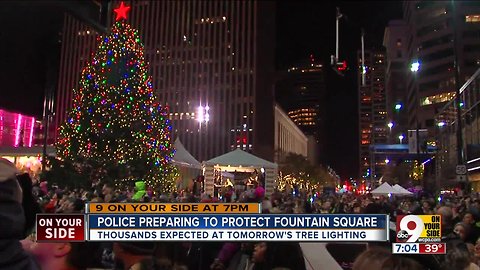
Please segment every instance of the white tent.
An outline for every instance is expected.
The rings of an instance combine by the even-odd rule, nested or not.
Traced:
[[[397,192],[394,194],[399,195],[412,195],[413,193],[407,190],[401,186],[397,184],[396,183],[393,187]]]
[[[240,149],[237,149],[230,152],[207,161],[202,162],[204,166],[205,186],[205,193],[213,195],[214,191],[214,170],[219,170],[223,172],[252,172],[255,170],[259,173],[263,167],[265,171],[265,187],[266,195],[269,196],[273,191],[275,183],[275,179],[277,178],[277,172],[278,164],[262,159]]]
[[[196,160],[186,149],[178,138],[177,138],[174,144],[174,147],[176,151],[172,159],[172,163],[178,167],[179,173],[179,177],[177,180],[177,188],[180,189],[189,188],[193,188],[194,183],[193,181],[197,176],[201,175],[201,163]]]
[[[384,195],[393,194],[397,193],[397,190],[396,190],[391,186],[387,183],[385,182],[377,188],[371,192],[374,195]]]
[[[212,159],[204,162],[205,165],[215,165],[235,167],[266,168],[275,168],[273,169],[279,168],[277,164],[260,158],[253,155],[240,149],[235,150],[230,152]]]
[[[194,158],[185,148],[178,138],[177,138],[174,144],[174,147],[176,151],[173,157],[172,162],[176,165],[192,168],[199,169],[201,169],[201,163]]]

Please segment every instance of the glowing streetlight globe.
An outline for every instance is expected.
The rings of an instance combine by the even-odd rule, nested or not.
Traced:
[[[416,61],[412,63],[411,66],[410,70],[413,72],[417,72],[419,70],[420,64],[418,61]]]

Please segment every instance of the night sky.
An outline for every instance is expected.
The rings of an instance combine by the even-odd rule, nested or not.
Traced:
[[[311,54],[328,65],[330,56],[335,53],[335,11],[337,5],[346,18],[341,22],[340,35],[340,58],[354,64],[356,52],[360,47],[360,29],[365,27],[366,37],[366,47],[381,47],[384,30],[388,20],[402,18],[402,6],[400,1],[357,2],[343,1],[290,1],[277,1],[277,23],[276,66],[277,70],[283,70],[305,59]],[[58,33],[62,30],[63,12],[48,1],[39,1],[34,5],[26,1],[2,1],[0,12],[0,41],[0,58],[3,62],[0,66],[0,82],[1,86],[0,107],[6,109],[40,117],[42,114],[43,98],[47,80],[47,71],[57,72],[60,50]],[[343,178],[358,176],[358,131],[356,71],[354,66],[349,65],[351,68],[344,77],[340,77],[331,70],[327,70],[328,109],[327,138],[331,143],[327,149],[327,161]]]

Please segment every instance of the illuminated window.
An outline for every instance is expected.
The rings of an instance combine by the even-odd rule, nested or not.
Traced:
[[[455,95],[455,92],[451,92],[449,93],[445,93],[431,96],[425,97],[421,99],[421,106],[424,106],[439,103],[445,102],[449,101],[453,99]]]
[[[465,22],[470,23],[476,23],[480,22],[480,15],[466,15],[465,18]]]

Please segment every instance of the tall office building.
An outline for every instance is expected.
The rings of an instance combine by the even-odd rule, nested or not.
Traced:
[[[325,129],[326,107],[325,101],[326,99],[326,89],[323,65],[314,59],[312,54],[308,60],[289,68],[287,72],[279,73],[279,77],[276,83],[276,100],[285,110],[290,118],[306,135],[310,137],[311,145],[315,150],[309,152],[309,158],[314,164],[325,161],[326,133]]]
[[[137,1],[125,2],[132,7],[127,21],[140,32],[146,50],[145,54],[150,66],[149,71],[161,102],[168,107],[175,137],[179,137],[187,149],[199,160],[206,160],[234,149],[239,148],[251,152],[265,159],[273,160],[273,134],[274,105],[273,101],[274,29],[274,3],[266,1],[228,1]],[[66,14],[63,36],[63,42],[56,119],[57,127],[65,118],[65,112],[72,105],[72,89],[77,86],[81,69],[90,58],[90,54],[95,50],[95,33]],[[112,6],[116,7],[119,2],[115,1]]]
[[[359,143],[359,155],[360,167],[359,176],[370,179],[379,179],[385,165],[385,161],[372,161],[372,154],[369,147],[374,144],[386,144],[388,132],[387,119],[385,89],[385,54],[383,50],[365,50],[365,70],[362,72],[362,54],[360,50],[357,55],[359,68],[358,77],[359,105],[359,132],[360,136]],[[362,76],[363,72],[365,82],[363,85]]]
[[[420,65],[417,72],[411,72],[407,66],[408,110],[408,123],[411,128],[428,128],[430,136],[434,136],[436,125],[434,118],[435,114],[450,100],[455,97],[454,46],[454,27],[457,32],[457,46],[456,50],[460,74],[459,86],[463,84],[480,66],[480,6],[478,1],[404,1],[403,5],[404,11],[404,18],[409,28],[409,34],[406,41],[408,66],[412,63],[418,61]],[[456,28],[453,20],[453,3],[455,6]]]
[[[407,62],[406,43],[406,38],[408,34],[408,28],[405,22],[401,20],[391,20],[385,30],[383,44],[386,50],[385,90],[386,98],[387,124],[389,133],[387,143],[392,144],[399,143],[398,137],[402,134],[407,134],[408,126],[408,115],[402,110],[406,103],[407,90],[406,79]]]

